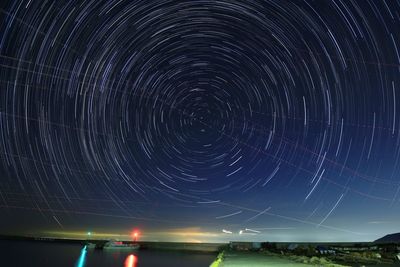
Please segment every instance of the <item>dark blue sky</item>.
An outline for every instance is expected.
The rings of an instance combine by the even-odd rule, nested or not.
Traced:
[[[0,9],[0,197],[1,233],[18,234],[81,236],[90,230],[98,236],[128,235],[132,228],[141,228],[143,240],[217,241],[230,240],[303,240],[348,241],[371,240],[387,233],[399,231],[400,185],[399,153],[400,131],[400,5],[395,1],[343,1],[207,1],[2,1]]]

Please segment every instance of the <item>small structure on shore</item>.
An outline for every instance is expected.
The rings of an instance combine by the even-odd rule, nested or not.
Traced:
[[[330,255],[335,255],[336,253],[337,252],[333,249],[329,248],[325,246],[318,245],[316,248],[316,252],[323,255],[329,254]]]

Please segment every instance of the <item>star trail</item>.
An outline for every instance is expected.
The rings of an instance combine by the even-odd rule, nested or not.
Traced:
[[[399,232],[400,184],[400,2],[385,0],[275,1],[267,0],[237,1],[226,0],[170,1],[165,0],[149,1],[86,0],[54,1],[3,1],[0,5],[0,208],[2,233],[12,234],[89,231],[123,233],[134,227],[140,227],[146,239],[182,239],[182,231],[195,241],[246,240],[370,240],[388,232]]]

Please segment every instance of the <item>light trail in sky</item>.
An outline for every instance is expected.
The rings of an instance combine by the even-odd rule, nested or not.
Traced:
[[[371,221],[400,221],[400,124],[398,91],[400,83],[400,4],[396,1],[307,1],[232,0],[171,1],[77,0],[65,1],[7,1],[0,2],[0,215],[5,214],[5,231],[28,232],[24,221],[28,216],[32,229],[76,229],[76,222],[84,219],[81,227],[106,229],[118,225],[126,226],[126,222],[145,223],[151,229],[163,228],[166,224],[192,227],[205,226],[210,233],[228,229],[233,233],[256,234],[259,229],[290,229],[290,235],[301,235],[305,229],[328,235],[346,233],[357,239],[366,232],[380,234],[383,230]]]

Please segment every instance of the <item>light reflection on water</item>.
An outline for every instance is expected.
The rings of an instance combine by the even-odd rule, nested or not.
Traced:
[[[85,267],[86,258],[87,252],[87,246],[85,245],[82,249],[76,265],[76,267]],[[137,256],[132,254],[131,254],[127,256],[124,262],[124,267],[136,267],[137,265]]]
[[[87,246],[84,246],[81,251],[81,253],[79,256],[79,258],[75,266],[78,267],[85,267],[86,258],[87,252]],[[136,267],[137,261],[137,256],[132,254],[131,254],[127,256],[124,263],[124,267]]]
[[[127,257],[125,261],[125,266],[123,267],[136,267],[137,259],[138,258],[134,255],[132,254],[128,256]]]
[[[137,256],[131,254],[127,256],[124,262],[124,267],[136,267],[137,265]],[[76,267],[83,267],[85,266],[87,251],[87,247],[86,245],[82,248],[81,253],[77,262]]]
[[[85,265],[86,256],[87,252],[87,247],[86,245],[82,248],[80,256],[76,265],[76,267],[84,267]]]
[[[170,267],[184,266],[197,267],[209,266],[216,256],[215,253],[200,253],[173,251],[153,250],[146,250],[146,249],[134,251],[107,251],[91,249],[80,244],[55,242],[25,241],[18,241],[0,240],[0,267],[6,266],[15,267],[37,266],[46,267],[117,267],[124,267],[128,266],[139,267],[153,267],[157,266]]]

